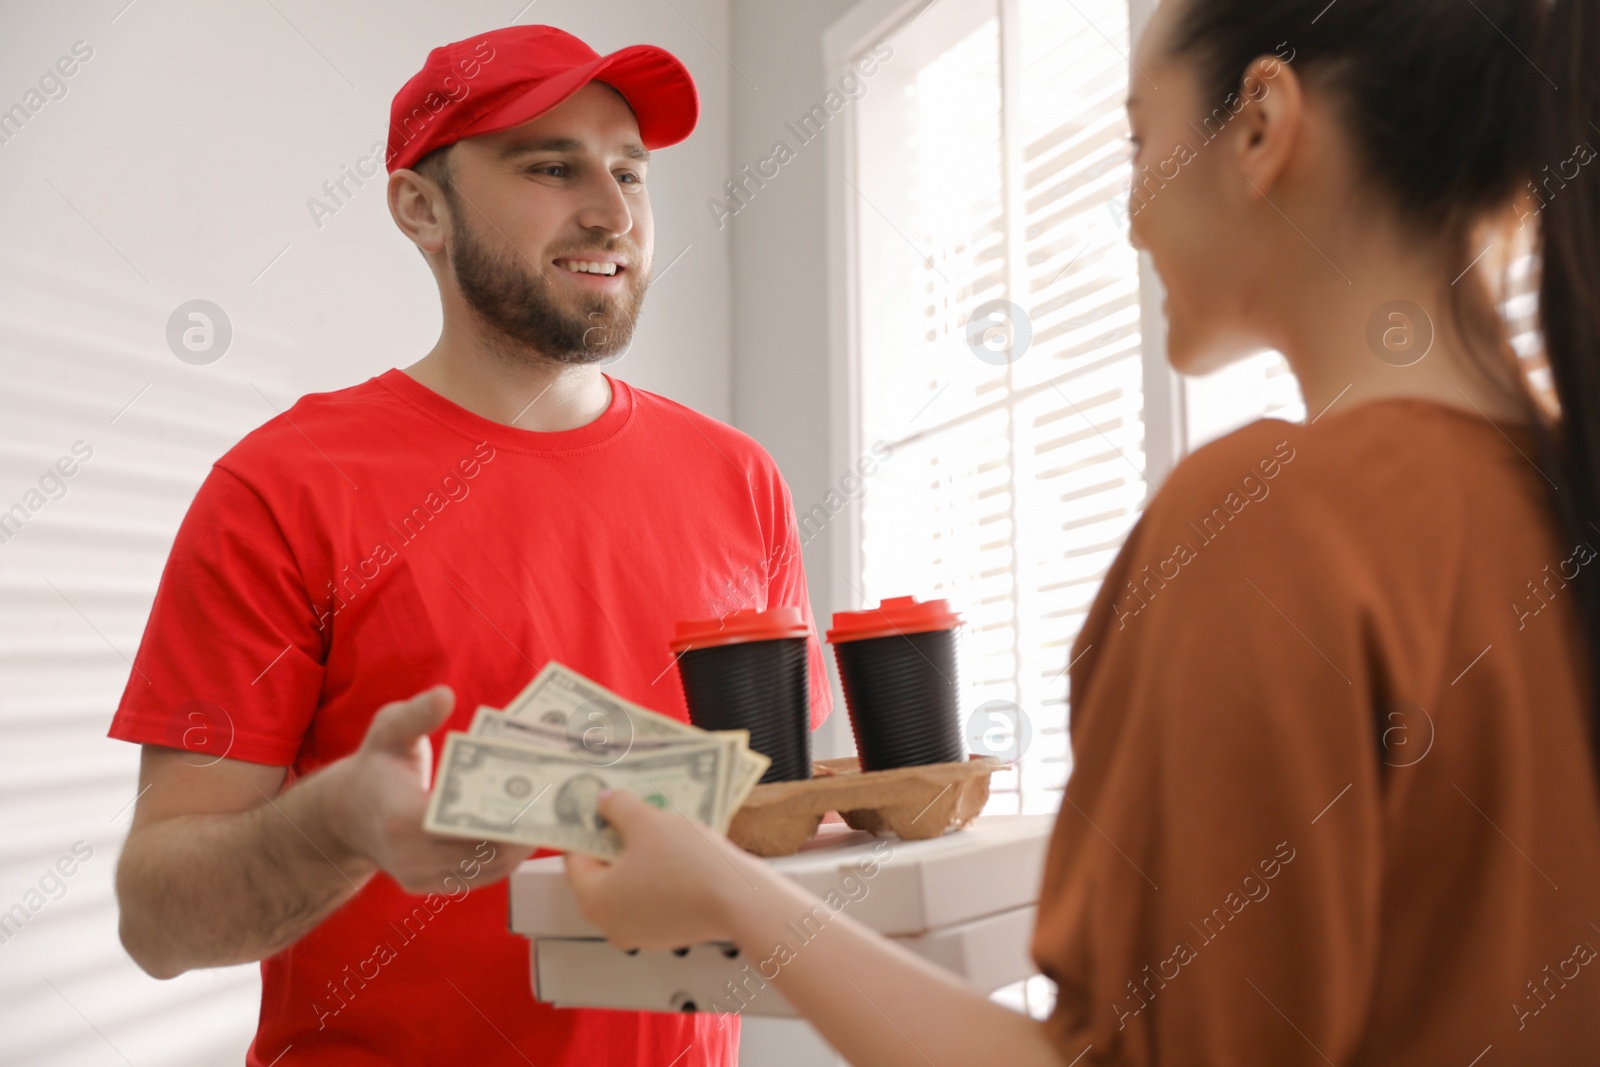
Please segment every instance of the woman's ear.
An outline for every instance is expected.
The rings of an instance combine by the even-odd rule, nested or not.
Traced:
[[[1233,143],[1240,174],[1253,188],[1254,195],[1266,198],[1281,179],[1297,148],[1303,131],[1305,101],[1300,80],[1290,65],[1275,57],[1263,56],[1255,60],[1246,71],[1239,88],[1226,102],[1228,110],[1239,109],[1233,122],[1237,127]]]

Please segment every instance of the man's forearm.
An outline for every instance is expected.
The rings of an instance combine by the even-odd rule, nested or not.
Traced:
[[[161,820],[131,834],[116,872],[123,943],[138,964],[156,978],[169,978],[193,968],[229,965],[263,959],[297,941],[357,892],[376,869],[372,862],[354,855],[329,831],[328,802],[337,783],[330,767],[250,809],[229,813],[181,815]]]

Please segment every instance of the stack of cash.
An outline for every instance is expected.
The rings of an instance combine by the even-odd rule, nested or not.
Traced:
[[[705,731],[632,703],[553,660],[506,709],[478,708],[469,731],[448,733],[424,822],[427,831],[447,836],[504,841],[611,858],[620,849],[620,837],[597,813],[597,796],[602,789],[625,789],[666,810],[685,814],[722,833],[771,762],[749,748],[747,731]]]

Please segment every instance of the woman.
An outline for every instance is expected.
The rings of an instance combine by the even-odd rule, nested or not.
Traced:
[[[1070,681],[1075,765],[1049,852],[1033,952],[1060,995],[1044,1023],[1010,1012],[842,916],[782,968],[774,984],[852,1064],[1580,1064],[1600,1054],[1600,815],[1589,660],[1600,648],[1593,546],[1600,545],[1600,184],[1600,18],[1587,0],[1168,0],[1139,42],[1129,111],[1136,149],[1131,240],[1151,254],[1169,292],[1170,358],[1179,371],[1203,372],[1262,347],[1285,352],[1314,416],[1304,427],[1262,420],[1190,456],[1172,474],[1129,537],[1078,638]],[[586,914],[619,945],[659,948],[717,938],[763,954],[813,902],[728,842],[622,794],[601,804],[627,843],[615,864],[570,856],[568,873]],[[1482,254],[1491,225],[1508,220],[1543,234],[1542,325],[1562,420],[1549,422],[1523,382],[1491,299]]]

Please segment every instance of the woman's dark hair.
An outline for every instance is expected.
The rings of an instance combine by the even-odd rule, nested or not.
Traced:
[[[1560,471],[1554,498],[1571,546],[1590,543],[1591,535],[1600,537],[1600,177],[1598,160],[1549,200],[1542,212],[1542,276],[1539,293],[1540,321],[1553,382],[1561,407],[1560,425],[1541,436],[1541,449]],[[1600,144],[1594,120],[1600,113],[1600,17],[1593,0],[1560,0],[1547,26],[1538,57],[1560,88],[1542,93],[1543,102],[1533,119],[1536,148],[1531,170],[1571,158],[1575,146]],[[1582,646],[1592,667],[1600,667],[1600,580],[1591,572],[1574,584],[1586,631]],[[1600,708],[1600,684],[1594,698]]]
[[[1499,374],[1487,367],[1491,379],[1514,383],[1515,398],[1533,423],[1540,448],[1539,466],[1559,485],[1550,494],[1568,546],[1600,544],[1600,150],[1600,0],[1199,0],[1175,0],[1182,5],[1166,45],[1169,51],[1194,62],[1207,105],[1243,91],[1246,71],[1260,57],[1284,59],[1307,84],[1329,93],[1360,156],[1367,186],[1387,203],[1410,232],[1437,243],[1463,273],[1473,261],[1472,228],[1526,191],[1537,216],[1542,259],[1538,314],[1560,415],[1554,421],[1543,417],[1520,374],[1505,373],[1514,360],[1501,340]],[[1600,665],[1600,576],[1585,572],[1573,583],[1589,664]],[[1487,327],[1503,338],[1493,307],[1467,307],[1466,286],[1452,287],[1453,311],[1469,340]],[[1600,685],[1591,677],[1595,740],[1600,752]]]

